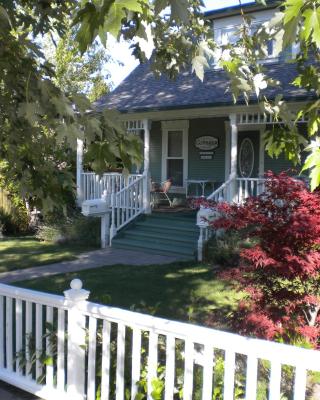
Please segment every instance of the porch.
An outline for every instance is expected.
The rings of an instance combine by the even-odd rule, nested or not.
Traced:
[[[173,182],[167,195],[172,199],[176,199],[178,204],[185,201],[186,197],[194,195],[206,197],[211,200],[241,203],[247,196],[258,195],[264,191],[264,171],[271,169],[276,172],[288,169],[293,166],[283,158],[271,159],[264,150],[263,134],[267,127],[276,123],[257,110],[248,108],[245,112],[232,113],[225,115],[223,110],[216,115],[211,114],[181,119],[164,120],[165,112],[152,119],[124,119],[128,132],[134,133],[143,138],[144,148],[144,163],[141,169],[127,176],[117,173],[107,173],[100,176],[83,170],[82,158],[84,149],[82,141],[78,140],[77,157],[77,193],[79,206],[86,204],[92,210],[87,210],[88,214],[102,216],[102,246],[111,244],[116,235],[142,214],[151,215],[153,202],[150,195],[154,182],[160,184],[169,179]],[[194,250],[200,247],[194,242]]]

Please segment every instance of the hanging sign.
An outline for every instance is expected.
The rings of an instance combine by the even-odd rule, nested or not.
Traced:
[[[200,150],[206,151],[213,150],[219,147],[219,139],[215,137],[211,136],[200,136],[202,137],[198,137],[195,141],[195,147],[199,149]]]

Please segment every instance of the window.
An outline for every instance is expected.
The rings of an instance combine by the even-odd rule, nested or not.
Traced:
[[[179,190],[183,190],[187,177],[188,165],[188,129],[189,123],[185,120],[178,121],[162,121],[162,181],[166,181],[169,177],[172,181],[173,187]]]

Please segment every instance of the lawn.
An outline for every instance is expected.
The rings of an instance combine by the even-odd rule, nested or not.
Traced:
[[[41,242],[33,237],[21,237],[17,238],[5,238],[0,240],[0,273],[18,269],[22,269],[67,260],[72,260],[76,258],[76,255],[82,252],[95,249],[93,247],[70,244],[55,244],[48,242]]]
[[[147,313],[178,320],[206,323],[208,319],[212,320],[212,326],[227,329],[226,317],[236,306],[241,295],[237,293],[225,282],[217,278],[213,269],[210,265],[183,263],[177,263],[168,265],[136,266],[121,265],[109,266],[91,270],[54,276],[49,278],[36,279],[15,284],[24,287],[53,293],[62,294],[64,290],[68,289],[69,283],[73,278],[80,278],[84,283],[84,288],[91,291],[90,300],[96,302]]]

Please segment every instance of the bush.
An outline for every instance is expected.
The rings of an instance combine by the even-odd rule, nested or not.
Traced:
[[[96,246],[100,245],[100,218],[88,217],[83,217],[80,213],[76,213],[71,217],[67,218],[59,223],[44,223],[40,225],[37,231],[36,236],[39,240],[57,243],[67,243],[82,244]]]
[[[20,209],[14,209],[9,213],[5,212],[5,211],[0,209],[0,229],[2,234],[9,235],[25,234],[29,232],[29,223],[28,216],[26,210]]]
[[[254,247],[240,251],[242,264],[237,268],[223,274],[224,278],[238,282],[239,289],[247,291],[247,302],[241,302],[235,320],[235,325],[240,332],[268,339],[281,338],[288,342],[300,336],[315,346],[320,344],[320,241],[320,192],[310,192],[304,183],[288,176],[284,173],[276,175],[270,172],[267,176],[266,185],[266,192],[258,196],[247,199],[243,205],[229,204],[224,203],[216,206],[223,216],[212,224],[216,230],[222,228],[229,231],[245,232],[247,238],[253,238],[258,241]]]
[[[215,237],[209,240],[206,251],[206,257],[207,261],[222,266],[227,267],[238,266],[240,258],[240,253],[242,246],[242,242],[240,237],[237,232],[226,232],[223,236],[219,237]]]

